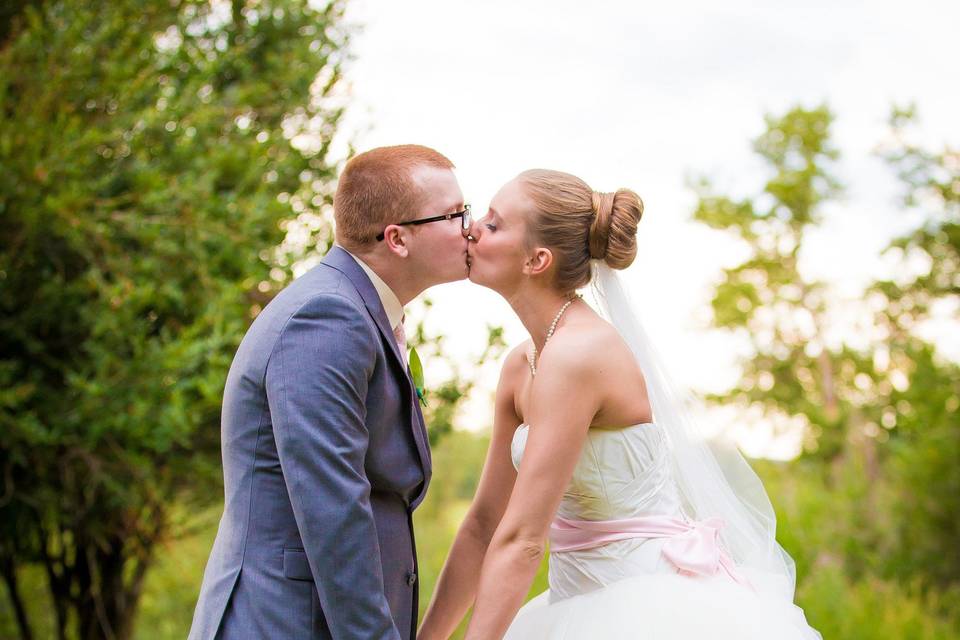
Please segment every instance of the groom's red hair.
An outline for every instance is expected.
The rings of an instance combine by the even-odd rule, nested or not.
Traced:
[[[357,248],[372,243],[386,225],[414,219],[427,196],[412,179],[413,168],[427,166],[443,169],[453,169],[454,165],[448,158],[431,148],[419,145],[398,145],[375,148],[357,155],[348,161],[340,177],[334,200],[334,216],[336,224],[336,241],[348,249]]]

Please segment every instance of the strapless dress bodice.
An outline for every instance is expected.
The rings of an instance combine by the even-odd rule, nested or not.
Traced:
[[[668,444],[662,429],[654,423],[644,423],[620,429],[590,429],[579,459],[557,512],[558,517],[573,520],[614,520],[650,515],[674,515],[680,513],[680,498],[672,476]],[[511,446],[514,467],[519,468],[529,433],[529,425],[521,424],[515,432]]]

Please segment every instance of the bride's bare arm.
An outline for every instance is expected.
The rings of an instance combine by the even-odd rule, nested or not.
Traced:
[[[520,421],[515,409],[515,389],[525,366],[523,344],[510,353],[504,362],[496,393],[493,433],[476,495],[466,516],[460,527],[440,575],[430,603],[417,636],[419,640],[446,639],[452,634],[474,601],[484,555],[506,507],[516,476],[511,460],[511,444],[514,432]]]
[[[573,334],[568,338],[558,336],[541,357],[525,417],[530,429],[522,462],[505,512],[498,525],[483,562],[477,599],[466,636],[467,640],[488,640],[502,637],[519,608],[532,582],[544,552],[550,524],[575,467],[592,421],[599,409],[604,375],[602,354],[587,336]]]

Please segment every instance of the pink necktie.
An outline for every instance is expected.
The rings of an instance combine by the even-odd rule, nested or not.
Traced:
[[[405,316],[403,316],[400,321],[394,329],[393,332],[395,339],[400,351],[403,362],[406,363],[407,354],[406,353],[406,339],[404,327],[404,322]]]

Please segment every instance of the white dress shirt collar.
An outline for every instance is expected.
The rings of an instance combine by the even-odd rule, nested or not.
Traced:
[[[351,255],[368,276],[378,294],[390,325],[391,329],[396,329],[397,325],[402,321],[404,314],[404,309],[395,293],[390,288],[364,261],[355,255],[346,250],[340,245],[336,245]]]

